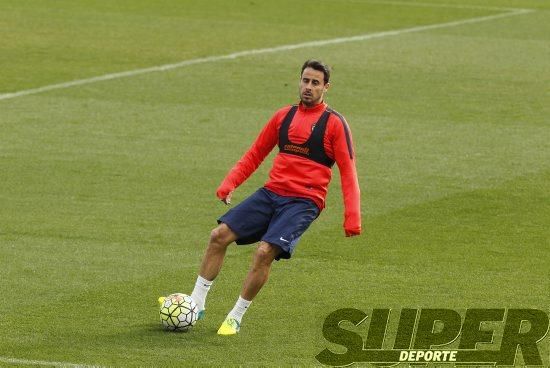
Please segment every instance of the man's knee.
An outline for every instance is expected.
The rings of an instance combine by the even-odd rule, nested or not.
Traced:
[[[210,238],[210,245],[219,246],[223,247],[228,246],[232,242],[236,240],[237,236],[226,224],[222,223],[211,231]]]
[[[261,264],[268,265],[272,263],[273,261],[281,251],[280,247],[262,241],[256,250],[254,259],[256,264]]]

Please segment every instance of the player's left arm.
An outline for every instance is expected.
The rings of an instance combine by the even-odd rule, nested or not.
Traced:
[[[351,131],[345,119],[340,115],[332,114],[330,127],[332,132],[332,145],[334,157],[340,172],[344,206],[345,207],[344,220],[344,228],[346,236],[355,236],[361,233],[360,191],[356,168],[356,160]]]

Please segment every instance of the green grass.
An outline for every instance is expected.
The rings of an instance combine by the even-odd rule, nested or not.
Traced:
[[[211,1],[206,3],[166,1],[4,1],[0,2],[0,94],[114,72],[251,49],[390,30],[498,14],[498,10],[470,8],[465,5],[533,8],[532,13],[484,22],[364,41],[246,57],[104,82],[0,101],[0,357],[114,366],[308,366],[318,364],[313,356],[329,345],[321,335],[325,315],[340,307],[369,308],[441,307],[463,310],[470,307],[530,307],[548,311],[550,136],[549,123],[550,5],[539,1],[492,1],[464,0],[452,3],[464,8],[360,1]],[[159,324],[156,296],[176,291],[190,293],[209,232],[225,209],[213,195],[217,186],[277,107],[296,101],[299,66],[308,57],[319,57],[335,67],[328,102],[347,117],[353,131],[362,193],[363,236],[350,239],[343,237],[341,192],[337,173],[331,186],[326,210],[302,239],[292,261],[275,263],[270,280],[244,318],[242,333],[232,339],[217,337],[215,331],[237,298],[254,247],[232,247],[209,296],[207,319],[187,334],[165,333]],[[272,157],[233,195],[237,203],[264,182]],[[548,367],[549,337],[538,345]]]

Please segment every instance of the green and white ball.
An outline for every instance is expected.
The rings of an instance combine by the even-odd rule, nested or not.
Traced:
[[[165,329],[172,331],[186,331],[192,327],[196,323],[198,315],[198,307],[191,297],[185,294],[179,293],[175,293],[166,297],[160,308],[160,319]]]

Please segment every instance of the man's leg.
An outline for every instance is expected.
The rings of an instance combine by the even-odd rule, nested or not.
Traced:
[[[211,236],[202,261],[196,283],[193,291],[191,297],[197,305],[199,310],[199,319],[202,319],[204,315],[205,303],[208,291],[209,291],[213,281],[220,272],[228,245],[237,239],[237,236],[226,224],[222,223],[211,232]]]
[[[240,296],[234,307],[229,313],[219,330],[217,334],[226,335],[231,335],[235,334],[239,331],[242,318],[244,314],[250,305],[252,300],[256,296],[268,279],[272,263],[282,250],[278,247],[265,242],[261,241],[254,255],[251,267],[244,282]]]
[[[213,281],[220,272],[228,245],[237,239],[237,235],[223,222],[219,226],[212,230],[209,242],[202,260],[199,275],[208,280]]]
[[[243,286],[241,293],[241,297],[246,300],[251,301],[258,293],[268,279],[272,263],[282,250],[277,246],[275,246],[263,241],[261,241],[254,255],[251,267],[245,280]]]

